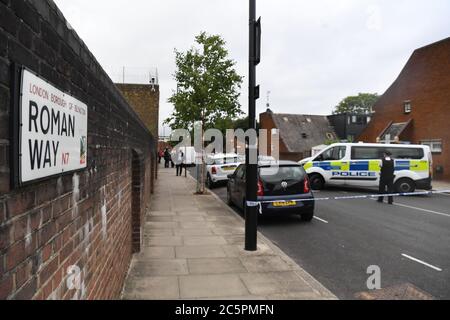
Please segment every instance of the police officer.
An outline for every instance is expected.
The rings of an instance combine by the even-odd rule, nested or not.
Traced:
[[[392,155],[390,152],[386,151],[382,160],[379,189],[379,194],[386,194],[384,193],[392,194],[394,189],[393,184],[395,176],[394,174],[395,170],[395,163],[391,156]],[[393,197],[389,195],[388,200],[388,204],[393,204]],[[378,197],[378,202],[382,203],[384,198],[383,196]]]

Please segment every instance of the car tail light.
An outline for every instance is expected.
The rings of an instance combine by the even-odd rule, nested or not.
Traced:
[[[211,172],[213,174],[217,174],[217,168],[216,167],[212,167]]]
[[[263,184],[260,179],[259,181],[258,179],[257,192],[257,196],[264,196],[264,189]]]
[[[309,180],[306,176],[305,178],[304,181],[304,193],[309,193],[310,191],[310,187]]]

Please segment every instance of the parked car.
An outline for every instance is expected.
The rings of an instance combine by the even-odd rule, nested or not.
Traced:
[[[304,222],[313,220],[315,204],[314,196],[310,187],[308,176],[302,166],[297,163],[289,161],[271,162],[260,162],[258,166],[258,178],[257,201],[261,203],[261,208],[262,214],[299,214]],[[227,199],[229,205],[233,204],[245,210],[246,198],[245,199],[246,189],[246,166],[243,164],[238,167],[234,173],[229,175],[227,187]]]
[[[241,163],[241,158],[236,154],[212,154],[207,156],[206,175],[206,184],[209,189],[213,189],[218,183],[222,182],[226,182],[228,179],[228,175],[232,174]]]

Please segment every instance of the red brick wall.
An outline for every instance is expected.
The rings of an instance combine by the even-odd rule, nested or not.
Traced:
[[[435,175],[435,179],[441,179],[450,180],[450,132],[449,128],[450,116],[450,37],[442,41],[417,50],[414,53],[397,79],[374,106],[375,114],[372,121],[367,128],[361,135],[358,140],[368,142],[375,142],[377,138],[390,122],[405,122],[413,118],[413,125],[401,136],[401,140],[407,140],[413,143],[419,143],[423,140],[442,139],[443,145],[443,154],[433,154],[434,166],[440,165],[444,166],[444,175]],[[407,99],[411,101],[413,111],[409,114],[404,114],[404,103]]]
[[[67,28],[67,24],[52,1],[0,0],[0,299],[69,299],[75,297],[81,299],[110,299],[119,297],[130,262],[133,248],[138,248],[143,235],[134,236],[136,241],[132,243],[132,231],[141,230],[151,191],[151,169],[156,149],[154,138],[120,93],[83,43],[73,31]],[[23,64],[63,90],[73,95],[88,105],[88,169],[79,172],[50,179],[21,188],[12,189],[10,185],[10,146],[12,142],[9,132],[11,89],[10,69],[12,62]],[[69,266],[77,266],[80,270],[81,290],[71,289],[66,285],[69,279],[68,270]],[[133,149],[139,154],[140,173],[137,177],[132,175]],[[133,194],[139,205],[134,213],[132,206]]]

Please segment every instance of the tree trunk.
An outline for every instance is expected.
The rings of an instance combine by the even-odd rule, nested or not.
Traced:
[[[197,194],[205,194],[205,180],[206,166],[205,159],[204,138],[204,129],[203,131],[204,125],[203,120],[202,118],[201,135],[201,156],[202,156],[201,160],[201,164],[197,164],[196,173],[197,171]]]

